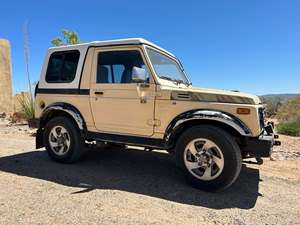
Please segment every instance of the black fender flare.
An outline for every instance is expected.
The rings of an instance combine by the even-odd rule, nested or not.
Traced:
[[[219,122],[231,127],[232,128],[242,136],[251,136],[252,134],[250,130],[240,119],[235,116],[223,111],[208,109],[197,109],[195,110],[187,111],[176,116],[169,124],[166,130],[165,134],[164,139],[168,147],[170,147],[174,144],[173,142],[173,138],[176,134],[183,126],[186,122],[194,120],[204,120],[208,121],[210,120]]]
[[[82,115],[78,109],[74,106],[68,103],[56,102],[58,103],[53,103],[48,106],[44,109],[40,118],[40,125],[45,125],[44,123],[47,118],[50,114],[51,113],[55,111],[61,111],[65,113],[66,113],[73,118],[75,122],[78,126],[80,130],[85,131],[86,129],[86,124],[84,119]]]
[[[46,121],[48,120],[51,115],[51,113],[59,111],[67,114],[72,118],[73,118],[78,127],[81,131],[85,133],[87,130],[85,121],[82,115],[78,109],[74,106],[70,104],[66,103],[58,102],[57,103],[53,103],[46,107],[43,111],[41,117],[40,115],[39,127],[37,131],[36,138],[36,149],[38,149],[44,147],[43,138],[44,126],[46,125]]]

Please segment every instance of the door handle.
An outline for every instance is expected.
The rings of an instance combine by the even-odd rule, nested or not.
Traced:
[[[95,91],[94,94],[97,95],[103,95],[105,93],[102,91]]]

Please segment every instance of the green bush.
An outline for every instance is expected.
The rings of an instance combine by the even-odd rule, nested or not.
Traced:
[[[289,123],[280,123],[277,125],[277,129],[279,133],[289,135],[296,136],[300,136],[300,122],[291,122]]]

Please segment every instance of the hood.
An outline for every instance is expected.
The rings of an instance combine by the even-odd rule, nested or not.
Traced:
[[[201,88],[189,87],[191,88],[183,89],[179,88],[173,91],[172,92],[172,98],[175,99],[182,98],[186,98],[186,101],[188,97],[190,100],[194,100],[208,102],[232,103],[239,104],[253,104],[251,105],[261,104],[261,101],[258,96],[252,94],[244,93],[236,91],[230,91],[215,89],[211,89]]]

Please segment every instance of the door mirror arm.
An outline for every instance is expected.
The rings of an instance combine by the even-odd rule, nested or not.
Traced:
[[[141,83],[137,83],[137,86],[141,88],[149,88],[150,86],[150,84],[145,82]]]

